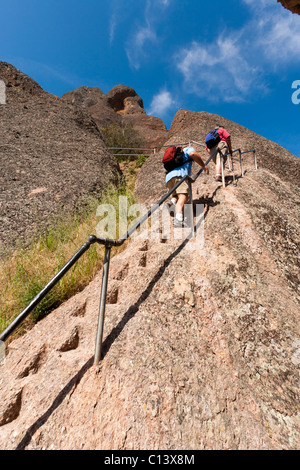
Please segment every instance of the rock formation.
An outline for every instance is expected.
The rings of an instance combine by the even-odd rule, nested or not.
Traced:
[[[286,8],[290,10],[291,12],[300,14],[300,4],[299,0],[276,0],[279,2]]]
[[[89,114],[82,108],[76,108],[59,98],[44,91],[35,81],[7,63],[0,62],[0,78],[6,83],[6,104],[0,105],[1,126],[0,131],[0,150],[1,166],[0,185],[1,189],[0,204],[1,233],[0,237],[1,251],[13,247],[18,238],[27,242],[37,227],[43,227],[58,213],[74,209],[86,195],[101,192],[107,182],[116,182],[120,174],[118,164],[104,144],[97,127]]]
[[[128,86],[122,85],[116,85],[106,95],[98,88],[82,87],[64,94],[62,98],[77,107],[87,109],[100,130],[113,122],[127,124],[131,124],[139,134],[145,146],[151,148],[163,145],[168,137],[168,132],[165,125],[161,119],[153,116],[148,116],[143,106],[143,100],[139,97],[134,89]]]
[[[244,158],[244,176],[240,177],[239,166],[235,160],[233,173],[226,170],[226,189],[214,181],[212,165],[210,176],[201,175],[193,187],[193,204],[204,204],[204,216],[197,219],[197,238],[189,239],[179,233],[164,237],[156,220],[151,221],[151,236],[143,237],[143,231],[133,239],[125,251],[112,258],[109,280],[102,363],[97,367],[93,365],[93,359],[101,281],[101,272],[89,286],[41,321],[24,336],[8,344],[6,360],[0,368],[0,448],[5,449],[48,449],[171,450],[223,449],[296,450],[299,445],[299,370],[300,358],[299,323],[299,160],[277,145],[222,117],[222,123],[232,132],[234,147],[257,148],[259,168],[254,170],[251,154]],[[173,141],[201,140],[204,133],[218,117],[204,113],[193,113],[181,110],[176,116],[171,128]],[[158,155],[147,162],[139,184],[145,186],[145,201],[154,203],[163,189],[156,181],[162,166]],[[204,222],[204,243],[198,237]]]
[[[107,99],[109,104],[115,112],[126,115],[126,102],[130,101],[134,104],[133,108],[133,112],[137,113],[137,114],[141,113],[145,114],[145,111],[143,107],[143,101],[137,94],[133,88],[127,86],[121,85],[117,85],[111,89],[107,94]]]

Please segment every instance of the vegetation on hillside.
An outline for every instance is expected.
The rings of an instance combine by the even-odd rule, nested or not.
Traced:
[[[102,129],[101,130],[102,137],[107,147],[114,149],[113,152],[119,162],[130,161],[133,159],[136,160],[135,154],[137,154],[137,150],[143,154],[145,145],[141,136],[138,131],[134,129],[132,124],[125,124],[121,125],[114,123]]]
[[[101,204],[112,204],[115,210],[118,228],[119,214],[119,196],[127,196],[128,206],[134,203],[134,191],[135,181],[139,170],[148,157],[143,154],[134,157],[130,157],[137,150],[119,150],[112,153],[127,153],[131,155],[117,157],[124,177],[123,182],[117,187],[110,185],[100,199],[92,196],[80,202],[80,207],[75,214],[63,214],[55,219],[46,233],[42,231],[28,247],[22,246],[12,254],[1,260],[0,267],[0,285],[2,296],[2,301],[0,307],[0,331],[4,330],[11,321],[21,312],[78,250],[91,234],[96,234],[97,218],[97,207]],[[104,247],[94,243],[89,249],[34,310],[29,319],[19,329],[19,333],[27,329],[62,303],[88,285],[103,264]],[[142,140],[137,131],[130,125],[121,126],[114,124],[102,129],[102,134],[107,147],[130,148],[142,148]],[[127,245],[122,248],[114,249],[113,254],[117,253]],[[124,234],[117,233],[117,237]]]
[[[111,204],[115,208],[118,227],[119,209],[119,196],[127,196],[129,206],[134,203],[133,195],[124,184],[118,187],[110,186],[100,200],[92,197],[85,204],[85,209],[76,214],[63,214],[46,233],[42,233],[33,241],[29,247],[21,247],[1,261],[0,268],[0,284],[1,294],[0,317],[0,331],[4,330],[7,326],[32,300],[88,239],[91,234],[96,234],[97,218],[97,207],[101,204]],[[30,327],[36,322],[73,295],[83,289],[94,277],[96,273],[102,266],[104,254],[104,247],[94,243],[89,249],[34,310],[30,317],[19,330],[19,332]],[[126,242],[122,248],[114,248],[113,255],[117,253],[126,246]]]

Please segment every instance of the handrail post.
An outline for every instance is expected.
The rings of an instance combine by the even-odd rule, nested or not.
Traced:
[[[255,169],[258,170],[257,161],[256,154],[256,150],[253,150],[254,158]]]
[[[98,325],[97,330],[95,350],[94,364],[98,365],[101,359],[102,345],[103,334],[105,313],[106,300],[108,280],[109,266],[110,262],[111,246],[106,244],[105,248],[105,252],[103,268],[103,273],[101,290],[99,310]]]
[[[243,173],[242,162],[242,153],[240,149],[239,150],[239,155],[240,165],[241,173],[241,177],[243,177]]]
[[[223,159],[223,155],[221,151],[219,151],[220,157],[221,172],[222,176],[222,182],[224,189],[225,187],[225,179],[224,170]]]
[[[236,177],[234,169],[233,157],[233,153],[230,153],[232,154],[228,154],[230,155],[231,169],[233,180],[233,185],[236,186],[237,184]]]
[[[233,163],[232,156],[229,152],[227,156],[228,158],[228,163],[229,171],[233,171]]]
[[[189,221],[191,228],[191,236],[194,237],[195,235],[194,216],[193,205],[192,186],[192,182],[189,178],[188,180],[189,198],[189,217],[190,221]]]

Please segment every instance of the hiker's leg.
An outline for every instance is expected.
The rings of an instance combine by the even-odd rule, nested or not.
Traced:
[[[173,178],[167,182],[167,189],[170,190],[172,189],[179,180],[179,178],[177,177],[175,177]],[[171,196],[171,202],[176,206],[178,200],[178,196],[176,192],[177,191],[174,191]]]
[[[227,159],[228,158],[223,156],[228,152],[228,147],[226,143],[227,142],[221,141],[218,145],[219,150],[221,151],[218,154],[217,152],[215,164],[216,162],[216,169],[215,167],[216,173],[216,177],[221,176],[222,174],[221,168],[221,164],[220,153],[221,152],[223,157],[223,170]]]
[[[183,221],[184,213],[184,205],[187,204],[188,199],[188,195],[186,194],[179,194],[178,196],[178,200],[176,206],[176,217],[179,221]]]
[[[221,176],[221,169],[220,154],[218,153],[216,157],[216,165],[215,170],[216,176]]]
[[[180,179],[179,177],[173,177],[173,178],[169,180],[166,184],[168,190],[170,191]],[[171,194],[171,198],[176,200],[177,203],[178,195],[177,197],[177,192],[176,190]]]
[[[215,154],[217,155],[214,155],[213,159],[212,159],[215,165],[215,170],[216,176],[222,175],[221,174],[220,157],[219,153]],[[216,146],[210,150],[210,156],[214,154],[218,147]]]

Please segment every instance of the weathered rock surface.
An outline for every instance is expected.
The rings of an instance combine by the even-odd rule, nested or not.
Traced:
[[[279,2],[286,8],[290,10],[291,12],[300,14],[300,4],[299,0],[276,0]]]
[[[142,234],[131,242],[125,251],[112,259],[110,273],[103,348],[104,356],[100,367],[93,366],[93,359],[101,280],[101,272],[88,287],[40,322],[24,336],[10,343],[5,363],[0,368],[0,448],[5,449],[159,449],[163,450],[214,449],[296,449],[299,445],[299,376],[300,354],[299,325],[299,191],[294,182],[262,166],[256,172],[251,164],[242,179],[236,166],[236,178],[229,172],[225,189],[210,176],[202,175],[193,187],[194,203],[204,205],[205,243],[201,246],[200,239],[166,238],[163,244],[153,220],[153,238],[142,239]]]
[[[74,209],[86,195],[101,192],[107,182],[116,182],[120,174],[119,166],[104,144],[97,127],[90,115],[84,109],[70,105],[65,101],[44,91],[35,81],[7,63],[0,62],[0,78],[6,83],[6,104],[0,105],[1,124],[0,129],[0,154],[1,164],[0,187],[0,218],[1,224],[0,251],[14,247],[17,240],[27,241],[35,231],[37,227],[42,228],[59,213]]]
[[[119,112],[125,114],[126,100],[130,100],[135,103],[136,112],[141,113],[145,113],[143,106],[143,100],[139,97],[134,89],[130,87],[123,85],[116,85],[106,94],[109,105],[116,111],[114,112]]]

